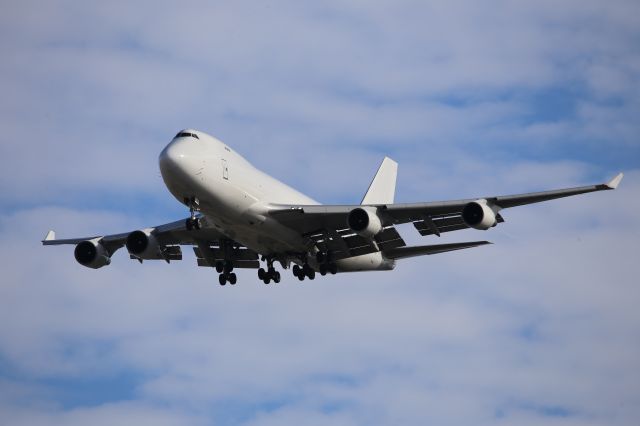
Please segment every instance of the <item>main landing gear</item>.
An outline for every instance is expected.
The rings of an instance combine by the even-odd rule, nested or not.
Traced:
[[[306,277],[310,279],[311,280],[315,279],[315,270],[312,268],[306,263],[301,267],[297,264],[293,266],[292,270],[294,275],[295,276],[301,281],[303,281]]]
[[[327,264],[320,264],[319,267],[319,271],[322,276],[324,276],[328,273],[335,275],[337,272],[337,265],[334,263],[329,263]]]
[[[220,285],[224,286],[228,281],[231,285],[235,285],[237,281],[237,277],[235,273],[233,273],[233,261],[220,261],[216,263],[216,270],[219,274],[219,281]]]
[[[280,283],[281,277],[280,272],[276,271],[273,265],[273,259],[267,258],[267,270],[261,267],[258,271],[258,275],[259,279],[263,281],[265,284],[269,284],[272,280],[276,283]]]
[[[328,273],[335,275],[337,272],[337,267],[336,263],[332,261],[331,253],[323,253],[321,252],[317,254],[317,259],[319,266],[319,271],[322,276],[324,276]]]
[[[185,204],[189,207],[190,213],[190,217],[185,221],[185,225],[186,229],[190,231],[193,230],[197,230],[201,229],[202,225],[200,217],[196,217],[196,211],[199,211],[199,201],[196,197],[184,198]]]

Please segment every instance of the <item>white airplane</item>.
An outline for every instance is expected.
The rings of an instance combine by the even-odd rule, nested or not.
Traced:
[[[595,191],[615,189],[623,178],[622,172],[605,184],[515,195],[437,202],[394,204],[397,163],[387,157],[383,160],[360,205],[323,205],[257,169],[227,145],[211,136],[199,131],[188,129],[179,132],[160,154],[159,164],[163,180],[172,195],[191,210],[188,219],[121,234],[56,240],[55,231],[49,231],[42,243],[46,245],[75,244],[75,258],[81,265],[96,269],[110,264],[112,255],[125,245],[131,258],[138,260],[162,259],[168,262],[182,259],[181,245],[192,245],[199,266],[216,267],[221,285],[237,283],[234,268],[258,268],[258,277],[265,283],[280,282],[281,276],[274,266],[276,260],[285,269],[291,268],[298,280],[314,279],[317,271],[322,275],[340,272],[394,269],[396,260],[410,257],[435,254],[489,244],[485,241],[413,246],[408,247],[393,226],[411,222],[422,236],[470,228],[486,230],[504,221],[500,213],[502,209]],[[266,263],[266,269],[260,266],[260,260]]]

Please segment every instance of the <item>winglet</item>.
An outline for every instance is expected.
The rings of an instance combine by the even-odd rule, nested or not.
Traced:
[[[605,185],[610,189],[616,189],[620,183],[624,176],[622,172],[621,172],[612,179],[607,183]]]
[[[51,230],[49,230],[44,239],[43,242],[46,241],[52,241],[56,239],[56,236],[55,231]]]

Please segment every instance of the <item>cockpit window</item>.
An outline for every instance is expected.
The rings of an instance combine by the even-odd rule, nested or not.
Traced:
[[[192,137],[196,139],[199,139],[198,135],[193,133],[184,132],[180,132],[175,136],[174,140],[175,138],[186,137]]]

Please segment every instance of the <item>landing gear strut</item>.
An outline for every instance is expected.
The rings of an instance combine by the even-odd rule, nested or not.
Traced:
[[[199,211],[199,200],[195,197],[191,197],[189,198],[185,198],[185,203],[189,208],[190,212],[190,216],[185,222],[185,226],[187,230],[197,230],[201,229],[202,225],[200,218],[196,216],[196,211]]]
[[[234,265],[233,267],[233,262],[229,260],[225,260],[227,261],[217,261],[215,265],[216,271],[219,273],[229,273],[233,271]]]
[[[273,258],[267,258],[267,266],[268,266],[267,270],[261,267],[258,271],[258,275],[259,279],[263,281],[265,284],[269,284],[272,280],[276,283],[280,283],[281,277],[280,272],[276,271],[273,265]]]

